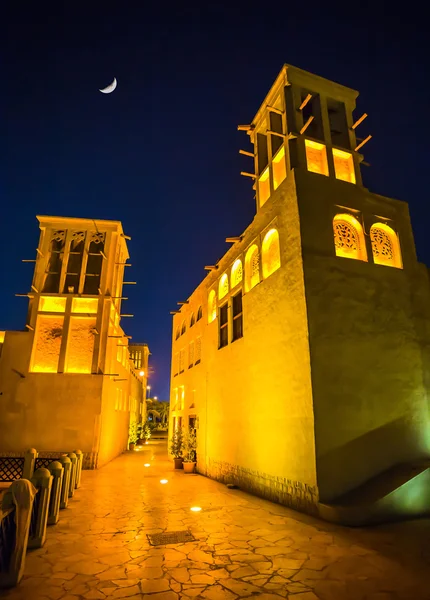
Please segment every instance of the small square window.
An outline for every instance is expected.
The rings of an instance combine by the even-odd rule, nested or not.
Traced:
[[[286,177],[285,150],[284,146],[282,146],[273,158],[272,162],[273,174],[273,186],[275,191]]]
[[[269,167],[267,167],[263,172],[259,178],[258,182],[259,196],[259,201],[260,207],[263,206],[270,196],[270,188]]]
[[[353,158],[351,153],[347,152],[334,148],[333,149],[333,155],[335,171],[336,178],[342,180],[352,183],[356,183]]]
[[[307,166],[308,170],[315,173],[322,174],[328,176],[328,167],[326,149],[326,145],[306,139],[305,142],[306,154]]]

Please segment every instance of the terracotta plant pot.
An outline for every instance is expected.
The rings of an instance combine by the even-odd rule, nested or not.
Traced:
[[[179,458],[174,458],[174,468],[177,469],[182,469],[183,465],[183,460],[180,456]]]
[[[144,440],[143,439],[139,439],[137,442],[137,445],[140,446],[144,444]]]
[[[134,443],[130,443],[129,446],[129,450],[133,451],[134,449],[135,451],[135,445]]]
[[[184,473],[193,473],[195,468],[196,463],[194,462],[183,462],[183,465]]]

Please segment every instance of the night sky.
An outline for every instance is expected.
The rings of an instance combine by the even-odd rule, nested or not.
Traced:
[[[430,264],[428,239],[430,151],[429,35],[421,15],[395,16],[355,3],[354,13],[346,14],[316,11],[310,3],[295,3],[294,15],[276,4],[261,4],[258,13],[230,8],[172,8],[160,2],[159,9],[125,8],[88,2],[84,15],[57,8],[44,17],[42,4],[30,15],[19,2],[2,11],[3,28],[1,41],[2,87],[0,102],[1,139],[0,184],[2,230],[0,238],[0,329],[24,329],[27,301],[14,295],[29,291],[33,265],[20,262],[34,257],[39,235],[35,214],[46,214],[121,220],[126,234],[133,238],[129,245],[132,266],[126,277],[139,283],[124,290],[129,299],[123,310],[136,316],[122,323],[135,342],[146,341],[152,353],[152,390],[161,400],[169,397],[171,311],[190,294],[205,275],[204,265],[214,263],[229,247],[224,237],[239,235],[252,220],[255,208],[250,180],[239,175],[251,160],[238,155],[239,148],[250,149],[247,135],[237,131],[237,124],[250,122],[283,64],[289,63],[361,91],[356,114],[370,113],[358,135],[374,135],[363,151],[371,167],[363,167],[365,184],[371,191],[409,201],[419,259]],[[109,96],[97,92],[116,76],[119,88]]]

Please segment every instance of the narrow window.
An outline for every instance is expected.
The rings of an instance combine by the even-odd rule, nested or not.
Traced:
[[[71,316],[70,321],[70,326],[67,341],[65,368],[65,373],[91,373],[95,337],[94,333],[96,325],[96,317]]]
[[[185,362],[185,349],[181,349],[179,355],[179,372],[180,374],[184,372]]]
[[[325,145],[311,140],[305,139],[306,156],[307,164],[307,169],[311,172],[322,174],[328,176],[328,165],[327,160],[326,149]]]
[[[184,335],[186,331],[186,324],[185,319],[182,323],[181,330],[181,335]]]
[[[194,341],[191,341],[189,345],[189,363],[188,361],[189,368],[192,368],[194,364]]]
[[[201,355],[202,349],[201,338],[200,336],[196,338],[195,345],[195,365],[199,364],[201,361]]]
[[[184,410],[185,406],[185,388],[184,386],[180,386],[180,410]],[[182,425],[182,419],[180,416],[180,428]]]
[[[279,268],[281,263],[280,260],[279,235],[276,229],[272,228],[265,235],[262,246],[262,256],[263,278],[267,278],[275,271]]]
[[[174,370],[174,376],[178,375],[179,369],[179,353],[175,353],[174,360],[174,367],[173,372]]]
[[[216,318],[216,297],[215,290],[211,290],[211,291],[208,298],[208,323],[209,323],[213,322]]]
[[[338,146],[349,149],[350,147],[350,142],[346,114],[345,104],[343,102],[327,99],[327,105],[330,131],[332,143],[334,146]]]
[[[351,153],[347,152],[334,148],[333,149],[333,155],[335,171],[336,178],[342,180],[352,183],[356,183],[353,158]]]
[[[270,197],[270,171],[268,165],[261,175],[258,180],[259,204],[261,208]]]
[[[62,230],[57,230],[52,232],[51,244],[50,245],[50,252],[46,276],[43,287],[43,292],[48,293],[58,293],[59,291],[64,251],[66,231]]]
[[[243,319],[242,296],[241,291],[232,298],[232,341],[234,341],[242,337],[243,337]]]
[[[84,289],[83,294],[97,295],[99,292],[103,262],[105,238],[105,233],[94,231],[90,233],[90,242],[88,252],[88,256],[85,275]]]
[[[365,244],[363,229],[361,225],[356,218],[349,214],[339,214],[334,217],[333,222],[334,239],[336,256],[349,258],[358,260],[367,261],[367,254]]]
[[[273,181],[273,185],[275,191],[286,177],[285,149],[283,145],[272,159]]]
[[[219,348],[225,347],[228,343],[228,304],[226,303],[221,307],[219,309]]]
[[[228,276],[225,272],[220,279],[219,283],[218,298],[221,299],[225,297],[228,294],[229,290],[229,285]]]
[[[191,314],[190,323],[190,329],[195,323],[195,318],[194,313]]]
[[[75,294],[79,293],[79,284],[83,260],[86,236],[86,231],[73,231],[72,234],[70,243],[68,260],[67,264],[66,275],[63,293],[70,293]]]
[[[175,339],[176,340],[178,340],[180,336],[180,327],[178,326],[176,330]]]
[[[260,274],[259,267],[260,257],[258,247],[254,244],[247,252],[245,260],[245,285],[246,291],[250,290],[256,285],[260,282]]]
[[[237,259],[234,263],[231,270],[231,285],[232,289],[238,285],[242,281],[243,273],[242,263],[240,259]]]
[[[402,263],[400,248],[398,237],[394,230],[386,224],[378,222],[372,225],[370,229],[370,235],[372,246],[373,260],[375,264],[389,266],[399,268],[403,268]]]
[[[201,305],[198,309],[197,313],[196,322],[199,321],[202,317],[202,307]]]

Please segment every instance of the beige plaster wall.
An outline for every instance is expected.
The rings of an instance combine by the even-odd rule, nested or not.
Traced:
[[[277,483],[298,482],[314,487],[316,483],[313,417],[303,280],[298,215],[295,197],[294,179],[290,178],[272,197],[272,201],[261,210],[246,231],[242,242],[235,244],[219,263],[219,269],[209,275],[190,298],[189,302],[174,319],[173,332],[186,316],[188,332],[177,341],[173,340],[173,353],[187,346],[200,329],[203,336],[202,363],[171,379],[172,390],[181,385],[185,386],[185,411],[174,411],[174,397],[171,397],[171,422],[174,415],[199,414],[198,445],[199,470],[221,480],[236,479],[244,487],[251,488],[258,493],[288,502],[280,490],[276,491]],[[225,270],[230,268],[237,257],[244,259],[244,252],[255,241],[260,244],[260,235],[274,220],[280,236],[281,268],[243,296],[244,337],[218,350],[218,319],[207,325],[207,295]],[[189,329],[189,316],[202,302],[204,310],[202,322]]]
[[[428,387],[423,381],[428,378],[423,365],[423,353],[427,345],[430,320],[430,290],[426,270],[417,263],[407,204],[375,195],[357,186],[304,172],[296,171],[303,245],[307,312],[308,313],[315,423],[317,472],[320,500],[328,501],[397,463],[413,461],[430,455]],[[404,270],[373,264],[370,241],[366,235],[368,262],[336,257],[333,240],[332,219],[336,212],[345,212],[335,204],[361,210],[366,233],[377,215],[392,219],[392,223],[399,233],[404,265]],[[419,316],[421,334],[417,328]]]

